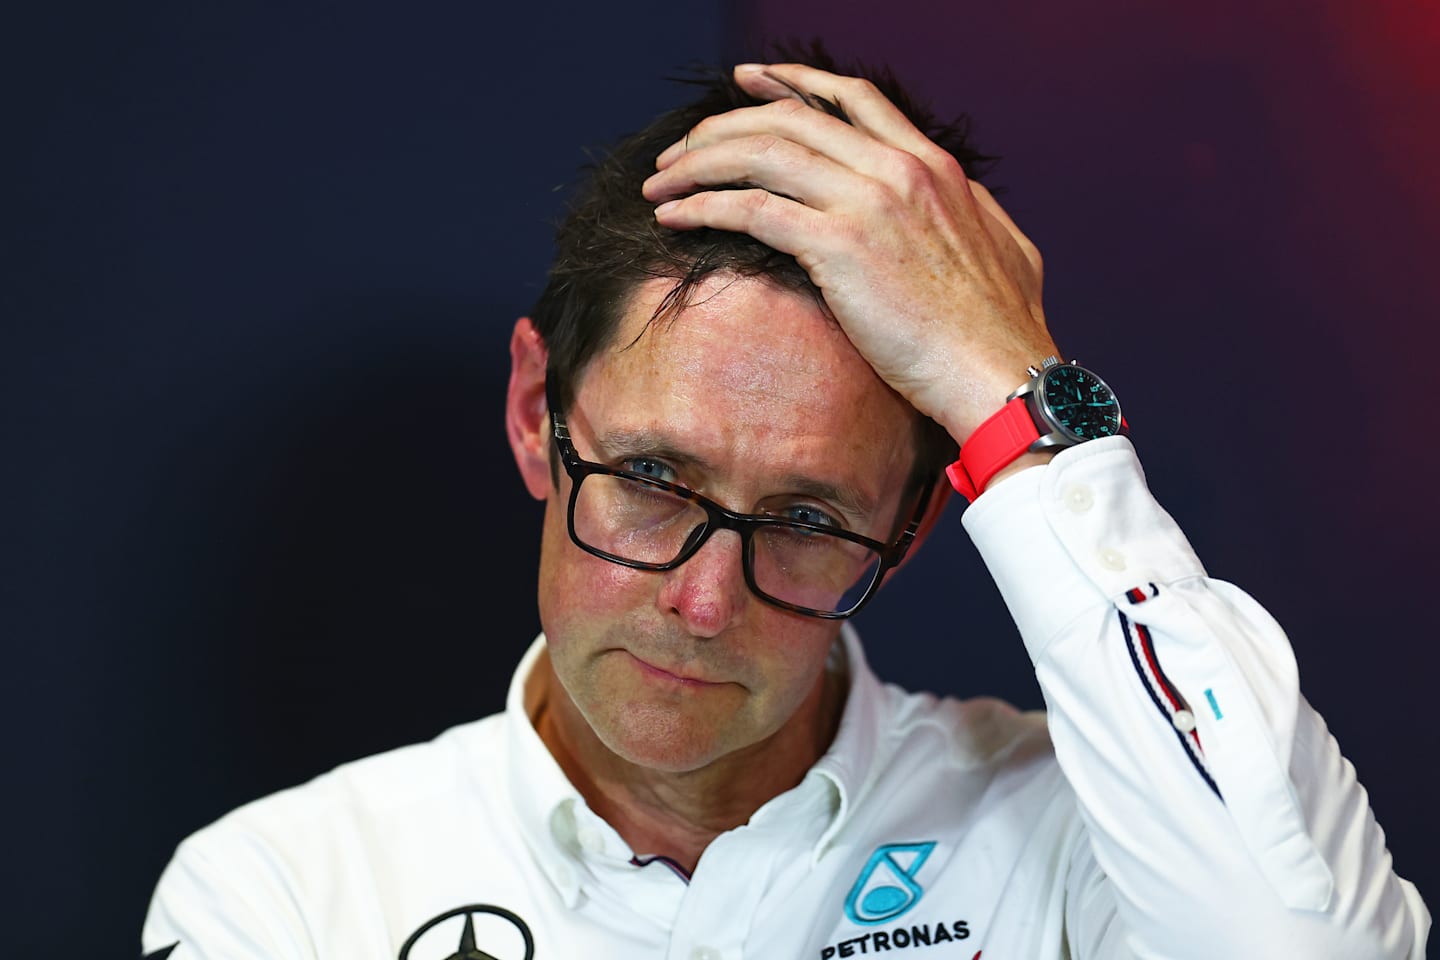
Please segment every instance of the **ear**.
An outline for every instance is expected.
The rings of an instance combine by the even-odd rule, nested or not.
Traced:
[[[552,437],[545,393],[547,350],[529,317],[522,317],[515,324],[510,344],[511,370],[506,403],[506,427],[509,440],[519,471],[529,493],[538,500],[545,500],[551,489],[549,451]]]

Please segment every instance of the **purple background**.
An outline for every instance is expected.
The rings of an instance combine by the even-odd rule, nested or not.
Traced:
[[[1186,529],[1211,573],[1249,589],[1292,634],[1303,683],[1367,785],[1401,872],[1434,897],[1440,844],[1427,817],[1439,737],[1425,719],[1435,655],[1428,588],[1437,511],[1433,379],[1440,218],[1438,12],[1396,2],[1312,4],[1301,21],[1275,0],[1182,7],[1132,2],[959,5],[891,1],[881,16],[817,3],[521,5],[500,22],[472,3],[127,8],[93,3],[31,10],[8,31],[9,142],[0,356],[0,613],[11,773],[6,942],[18,956],[111,937],[130,956],[150,888],[177,840],[242,801],[499,708],[512,664],[537,629],[532,596],[539,515],[516,478],[500,425],[508,328],[539,291],[561,194],[585,153],[684,95],[660,80],[688,61],[747,58],[762,37],[823,35],[838,54],[886,63],[944,113],[969,112],[981,147],[1004,156],[990,181],[1047,258],[1047,313],[1062,348],[1102,372],[1120,392],[1154,490]],[[881,674],[910,686],[1040,704],[1022,648],[954,510],[930,543],[859,622]]]

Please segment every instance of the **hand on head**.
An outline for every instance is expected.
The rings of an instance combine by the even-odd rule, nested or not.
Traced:
[[[643,187],[661,225],[681,230],[705,227],[742,232],[796,258],[822,292],[827,306],[860,352],[890,386],[961,441],[1023,380],[1026,366],[1058,351],[1046,328],[1041,301],[1042,264],[1039,252],[982,185],[966,176],[957,159],[927,138],[868,80],[840,76],[802,64],[746,65],[735,68],[735,80],[747,93],[770,102],[711,116],[658,156],[655,173]],[[809,105],[815,96],[839,105],[849,122]]]

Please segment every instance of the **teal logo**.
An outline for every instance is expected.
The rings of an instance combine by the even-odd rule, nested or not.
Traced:
[[[923,898],[924,890],[914,878],[937,844],[933,842],[886,844],[879,847],[872,853],[847,896],[844,908],[846,916],[854,923],[862,925],[875,925],[895,919],[913,908]]]

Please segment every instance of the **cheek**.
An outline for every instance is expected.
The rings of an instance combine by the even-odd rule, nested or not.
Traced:
[[[814,691],[827,662],[830,650],[836,638],[835,628],[830,625],[804,621],[796,623],[793,615],[777,611],[779,622],[761,625],[755,640],[745,654],[753,665],[752,673],[759,686],[753,692],[760,695],[770,712],[787,716]]]
[[[656,589],[658,574],[636,570],[595,557],[577,547],[569,537],[564,507],[556,508],[552,505],[547,511],[541,549],[538,595],[542,627],[553,641],[562,639],[571,624],[590,624],[590,632],[597,632],[607,617],[615,616],[643,601],[649,591]]]

